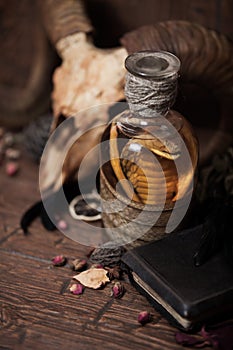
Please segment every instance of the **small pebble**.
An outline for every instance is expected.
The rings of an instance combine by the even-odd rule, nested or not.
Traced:
[[[19,166],[17,162],[7,162],[6,167],[6,173],[8,176],[12,176],[16,175],[19,170]]]

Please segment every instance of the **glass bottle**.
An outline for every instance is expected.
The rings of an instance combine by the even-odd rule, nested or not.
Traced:
[[[125,244],[136,240],[136,244],[153,240],[160,238],[167,233],[175,230],[185,215],[191,201],[194,179],[198,158],[198,145],[191,126],[183,116],[170,108],[175,102],[177,90],[177,81],[180,62],[178,58],[172,54],[167,52],[141,51],[128,56],[125,62],[125,66],[127,70],[126,78],[125,93],[129,108],[114,118],[103,133],[101,145],[101,167],[100,171],[101,193],[103,210],[102,215],[104,224],[112,238],[117,237],[118,244]]]

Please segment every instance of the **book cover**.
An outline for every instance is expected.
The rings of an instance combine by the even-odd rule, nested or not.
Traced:
[[[229,313],[233,310],[233,269],[226,262],[222,254],[219,253],[214,256],[203,265],[198,267],[194,266],[193,256],[198,246],[202,232],[201,226],[181,232],[172,234],[164,239],[130,250],[123,256],[122,261],[128,266],[133,284],[144,294],[145,294],[155,307],[182,328],[187,330],[219,317],[221,317]]]

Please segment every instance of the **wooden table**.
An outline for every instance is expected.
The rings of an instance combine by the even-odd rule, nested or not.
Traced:
[[[71,260],[75,258],[82,258],[89,252],[90,247],[82,246],[66,237],[58,231],[48,232],[44,230],[38,218],[32,225],[28,236],[24,235],[19,227],[19,221],[22,214],[32,203],[39,199],[38,182],[38,167],[31,161],[23,156],[20,172],[14,177],[9,177],[4,173],[4,168],[0,166],[0,332],[0,349],[57,349],[61,350],[74,349],[132,349],[137,350],[146,349],[183,349],[176,342],[174,336],[176,329],[170,325],[162,316],[151,307],[147,300],[132,287],[126,278],[124,282],[126,292],[122,299],[114,299],[110,296],[111,288],[110,284],[101,290],[93,290],[86,288],[83,295],[79,296],[72,295],[69,290],[69,285],[74,273],[68,266],[56,268],[51,266],[51,259],[54,255],[63,254]],[[153,314],[153,321],[142,327],[137,321],[138,313],[143,310],[147,310]]]

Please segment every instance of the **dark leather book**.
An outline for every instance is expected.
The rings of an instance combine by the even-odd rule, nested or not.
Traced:
[[[221,319],[233,311],[233,269],[226,262],[221,252],[217,254],[207,261],[204,265],[197,267],[194,265],[193,256],[199,244],[201,235],[201,226],[178,233],[175,233],[161,240],[150,243],[144,246],[135,248],[126,252],[122,259],[129,269],[132,282],[152,303],[156,308],[181,328],[188,330],[202,325],[208,322]]]

